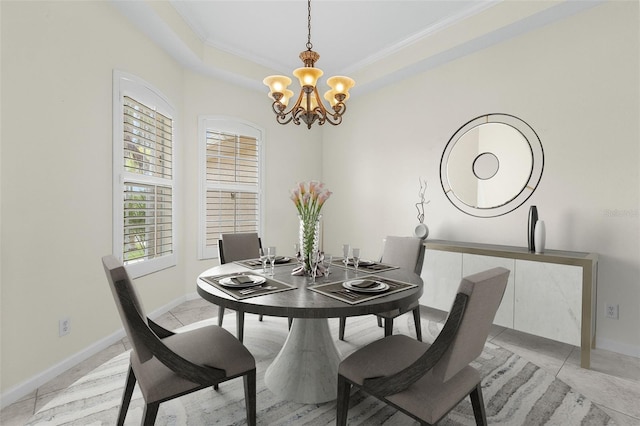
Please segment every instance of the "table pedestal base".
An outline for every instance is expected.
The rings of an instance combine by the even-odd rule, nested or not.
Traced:
[[[313,319],[295,318],[288,336],[284,345],[275,359],[265,372],[265,383],[268,388],[283,399],[308,404],[320,403],[335,400],[337,396],[337,372],[341,357],[329,330],[328,319]]]

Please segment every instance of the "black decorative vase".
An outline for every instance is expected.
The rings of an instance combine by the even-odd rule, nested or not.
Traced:
[[[530,207],[528,221],[527,237],[528,241],[528,249],[531,253],[535,251],[535,243],[534,239],[536,222],[538,221],[538,214],[537,207],[534,205]]]

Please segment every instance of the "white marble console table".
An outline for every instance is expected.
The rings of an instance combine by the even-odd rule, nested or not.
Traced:
[[[448,311],[461,277],[495,266],[502,266],[511,270],[508,286],[496,318],[496,324],[581,347],[581,366],[589,369],[591,349],[595,346],[595,335],[597,270],[598,254],[553,250],[548,250],[540,254],[529,252],[527,248],[440,240],[429,240],[424,243],[426,250],[422,276],[425,289],[419,303],[438,309]]]

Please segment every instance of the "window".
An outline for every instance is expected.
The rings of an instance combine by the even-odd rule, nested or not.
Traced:
[[[114,232],[113,243],[114,255],[124,263],[133,277],[139,277],[175,265],[175,184],[174,131],[173,108],[159,92],[141,79],[116,71],[114,75],[114,86],[113,187]]]
[[[250,123],[225,117],[201,117],[199,121],[200,142],[199,146],[200,168],[200,206],[199,259],[218,258],[218,241],[223,233],[260,232],[261,228],[262,212],[261,190],[263,161],[262,156],[262,139],[263,131]]]

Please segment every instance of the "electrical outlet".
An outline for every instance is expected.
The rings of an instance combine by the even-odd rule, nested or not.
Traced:
[[[605,303],[605,314],[606,318],[615,319],[619,319],[619,305],[617,304],[613,304]]]
[[[66,317],[59,320],[59,337],[61,337],[69,334],[71,330],[70,329],[70,318]]]

